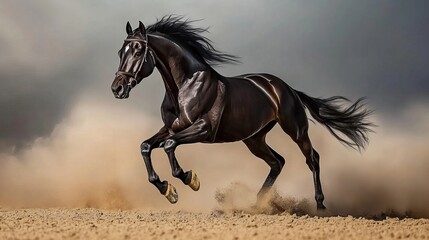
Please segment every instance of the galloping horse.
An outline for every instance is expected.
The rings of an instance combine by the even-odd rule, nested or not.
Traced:
[[[305,109],[306,107],[314,119],[322,124],[343,144],[358,149],[364,148],[368,141],[368,134],[373,124],[366,119],[372,113],[364,107],[361,99],[347,107],[342,107],[343,103],[349,101],[340,95],[324,99],[311,97],[292,88],[276,76],[263,73],[251,73],[233,77],[225,77],[213,69],[212,65],[238,62],[237,57],[218,51],[212,46],[211,41],[202,35],[207,29],[192,27],[191,22],[176,16],[166,16],[147,28],[140,21],[138,29],[133,30],[128,22],[126,26],[127,37],[119,51],[120,64],[111,88],[115,97],[121,99],[129,98],[130,90],[151,74],[156,67],[161,74],[166,92],[161,107],[162,118],[164,125],[156,134],[141,144],[141,152],[147,169],[149,181],[172,203],[178,202],[178,195],[174,186],[165,181],[161,181],[153,167],[151,159],[151,151],[155,148],[163,147],[169,159],[173,175],[196,191],[200,188],[200,183],[194,171],[185,172],[180,166],[175,156],[175,149],[180,145],[200,142],[205,143],[217,143],[243,141],[252,153],[266,162],[271,169],[258,195],[258,200],[269,190],[282,170],[285,162],[284,158],[266,144],[265,138],[267,133],[278,123],[300,148],[313,175],[315,194],[318,209],[325,209],[322,188],[319,175],[320,169],[319,164],[320,158],[313,146],[308,135],[308,120]]]

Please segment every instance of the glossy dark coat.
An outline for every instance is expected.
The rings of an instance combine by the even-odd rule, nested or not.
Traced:
[[[199,187],[198,179],[193,171],[183,172],[175,156],[175,148],[182,144],[201,142],[212,143],[243,141],[252,153],[266,162],[271,169],[258,195],[260,197],[273,185],[285,162],[282,156],[268,146],[265,141],[266,134],[278,123],[281,127],[297,144],[306,158],[306,162],[313,175],[316,201],[318,209],[326,208],[323,204],[324,197],[320,180],[319,155],[313,147],[308,134],[308,120],[305,110],[306,106],[314,119],[321,123],[339,140],[345,144],[360,149],[367,141],[367,133],[372,124],[366,120],[370,113],[359,100],[347,108],[340,107],[345,98],[338,96],[326,99],[314,98],[293,89],[280,79],[270,74],[253,73],[232,77],[225,77],[216,72],[209,63],[235,62],[234,56],[221,53],[210,46],[204,48],[204,44],[210,44],[207,39],[198,34],[205,30],[191,27],[189,22],[176,17],[167,16],[147,29],[141,22],[138,28],[133,31],[127,22],[127,39],[119,52],[120,64],[117,75],[112,85],[112,90],[116,98],[127,98],[132,88],[144,78],[150,75],[155,67],[161,74],[166,91],[161,107],[162,119],[165,125],[152,137],[141,144],[141,151],[147,168],[149,179],[170,202],[174,203],[179,199],[174,187],[166,181],[161,181],[153,168],[150,155],[153,148],[163,147],[169,158],[173,174],[196,191]]]

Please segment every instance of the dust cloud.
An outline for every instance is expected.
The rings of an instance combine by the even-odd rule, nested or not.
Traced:
[[[74,106],[70,113],[54,130],[48,137],[38,139],[29,147],[18,152],[12,151],[0,153],[0,206],[4,208],[57,207],[75,208],[90,207],[109,209],[175,209],[197,211],[252,209],[247,211],[254,213],[277,214],[281,212],[316,215],[311,171],[307,169],[304,158],[294,143],[277,126],[269,136],[267,143],[286,158],[286,164],[276,183],[276,190],[264,205],[253,208],[257,193],[269,170],[264,162],[254,157],[242,143],[208,145],[202,144],[184,145],[177,149],[177,157],[184,170],[193,169],[198,175],[201,182],[200,192],[194,192],[172,176],[166,155],[162,150],[155,150],[152,155],[154,166],[162,180],[167,180],[177,188],[180,202],[172,206],[147,180],[147,173],[139,151],[140,143],[154,134],[161,126],[161,121],[134,107],[127,107],[126,101],[112,107],[88,98],[82,98]],[[360,154],[342,146],[320,126],[310,125],[310,134],[314,146],[321,155],[321,178],[325,196],[325,203],[331,215],[373,216],[386,214],[415,217],[429,217],[429,173],[429,151],[427,145],[429,113],[424,107],[411,110],[419,114],[419,120],[412,123],[417,131],[399,129],[382,119],[375,120],[380,127],[370,136],[371,142],[367,151]]]
[[[308,215],[315,215],[316,212],[312,209],[311,204],[307,199],[302,199],[298,200],[292,197],[281,196],[275,188],[271,189],[264,197],[256,201],[254,193],[246,184],[237,182],[231,184],[229,187],[216,191],[215,197],[219,205],[215,208],[215,212],[231,214],[232,213],[265,214],[271,215],[287,213],[292,214],[296,214],[297,216]]]

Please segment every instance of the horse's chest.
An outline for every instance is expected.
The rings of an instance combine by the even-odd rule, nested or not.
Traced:
[[[178,112],[173,112],[172,108],[169,109],[168,118],[165,119],[166,126],[170,127],[170,130],[176,133],[190,126],[199,119],[203,118],[210,122],[213,133],[216,133],[224,106],[224,94],[225,88],[224,84],[215,79],[209,79],[206,72],[196,72],[191,79],[188,79],[179,89],[177,98]]]

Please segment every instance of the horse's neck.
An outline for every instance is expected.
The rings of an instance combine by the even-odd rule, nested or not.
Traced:
[[[155,53],[157,60],[156,66],[162,76],[167,93],[174,102],[178,102],[178,93],[184,81],[196,71],[200,71],[203,70],[204,66],[193,59],[193,57],[177,44],[162,36],[156,35],[148,35],[148,40],[151,48]]]
[[[178,87],[172,74],[171,73],[171,68],[169,64],[169,58],[167,52],[169,51],[164,47],[165,43],[161,37],[153,35],[148,35],[148,39],[150,46],[156,57],[156,67],[160,73],[164,83],[165,87],[166,93],[170,98],[173,102],[177,102],[178,96]]]

